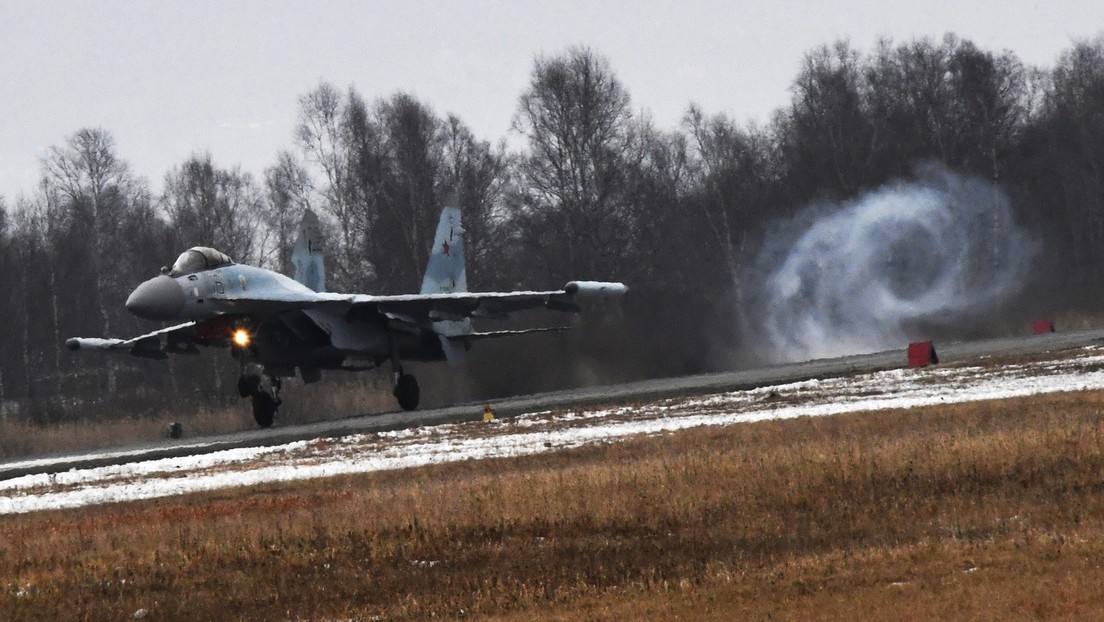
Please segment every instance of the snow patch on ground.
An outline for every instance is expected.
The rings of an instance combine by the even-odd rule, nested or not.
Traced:
[[[465,460],[520,456],[621,440],[632,436],[661,434],[701,426],[720,426],[760,421],[1010,398],[1049,393],[1104,389],[1104,355],[1088,348],[1072,358],[1017,365],[903,369],[829,379],[815,379],[736,392],[604,409],[536,412],[490,423],[476,422],[295,442],[278,446],[227,450],[208,454],[21,477],[0,482],[0,515],[163,497],[226,488],[420,466]]]

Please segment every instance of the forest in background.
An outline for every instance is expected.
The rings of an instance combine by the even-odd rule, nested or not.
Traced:
[[[166,172],[160,194],[132,172],[107,128],[83,128],[43,153],[40,182],[17,198],[0,198],[0,312],[7,327],[0,335],[0,417],[39,423],[150,413],[169,404],[202,406],[236,401],[234,362],[219,351],[168,362],[67,352],[62,345],[71,336],[134,336],[154,328],[127,313],[122,304],[131,290],[192,245],[212,246],[243,262],[289,272],[289,251],[302,210],[313,209],[324,222],[329,290],[385,294],[417,291],[443,197],[456,189],[465,222],[469,279],[472,290],[555,288],[572,279],[621,280],[632,289],[621,310],[578,321],[578,331],[498,342],[474,349],[470,368],[459,372],[476,399],[564,386],[690,373],[759,362],[745,347],[754,336],[755,318],[742,317],[741,299],[768,231],[813,204],[843,205],[878,187],[913,178],[925,162],[993,183],[1007,196],[1017,224],[1031,233],[1033,262],[1018,296],[973,325],[942,327],[935,316],[925,329],[982,335],[1045,313],[1098,310],[1104,261],[1104,38],[1074,44],[1049,68],[1026,67],[1011,51],[991,52],[949,34],[940,40],[884,41],[865,52],[843,41],[810,50],[793,81],[791,101],[763,124],[745,124],[691,105],[677,128],[658,128],[633,103],[606,58],[582,46],[534,60],[529,86],[520,94],[513,126],[520,149],[478,139],[457,116],[439,114],[408,93],[370,99],[355,89],[324,83],[299,97],[299,122],[261,178],[216,160],[217,154],[197,153]]]

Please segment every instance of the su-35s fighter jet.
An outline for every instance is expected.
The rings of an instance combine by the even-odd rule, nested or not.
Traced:
[[[305,384],[320,380],[322,369],[368,370],[390,361],[393,373],[393,393],[402,409],[411,410],[418,406],[420,391],[415,377],[403,371],[402,361],[446,361],[454,366],[464,363],[470,345],[481,339],[514,335],[550,329],[474,332],[471,318],[505,319],[511,312],[539,307],[566,312],[579,312],[582,299],[624,296],[627,287],[619,282],[571,281],[558,291],[468,292],[467,288],[461,215],[453,195],[443,209],[419,295],[379,295],[326,293],[318,222],[313,213],[305,213],[293,253],[294,279],[270,270],[234,263],[228,256],[212,248],[195,247],[183,252],[170,269],[138,286],[127,299],[125,308],[142,319],[184,322],[131,339],[71,338],[65,343],[70,350],[102,350],[126,352],[139,357],[162,359],[171,354],[196,354],[199,346],[227,348],[240,364],[239,394],[251,398],[254,418],[262,428],[272,425],[279,406],[280,378],[294,376],[297,368]]]

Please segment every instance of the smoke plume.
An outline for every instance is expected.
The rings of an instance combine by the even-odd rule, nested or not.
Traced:
[[[768,233],[757,257],[742,277],[745,333],[751,344],[765,359],[778,362],[866,353],[904,347],[908,341],[927,336],[921,332],[976,321],[1018,292],[1031,262],[1033,242],[1014,222],[1007,197],[995,185],[980,179],[956,174],[937,164],[919,165],[912,180],[891,182],[847,203],[814,205]]]

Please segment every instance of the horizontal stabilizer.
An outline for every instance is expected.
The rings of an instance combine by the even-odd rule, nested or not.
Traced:
[[[569,327],[547,327],[543,328],[537,328],[517,330],[509,330],[482,332],[474,332],[463,337],[463,339],[472,340],[505,337],[509,337],[527,334],[551,332],[559,332],[569,330]]]

